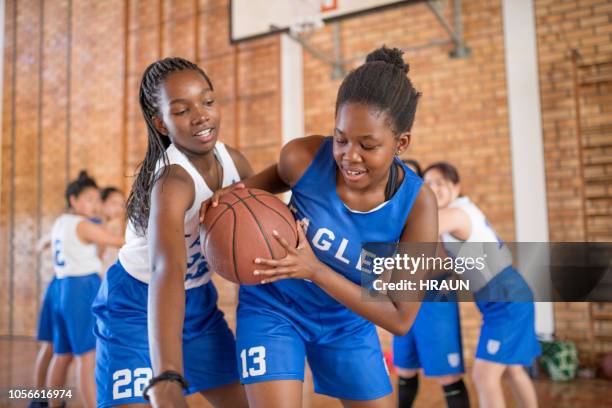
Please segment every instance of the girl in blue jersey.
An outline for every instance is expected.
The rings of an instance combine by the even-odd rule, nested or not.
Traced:
[[[462,378],[464,371],[464,364],[462,348],[459,310],[455,294],[451,293],[433,301],[424,301],[410,330],[405,336],[393,336],[393,362],[398,378],[398,407],[403,408],[410,408],[416,398],[419,386],[419,377],[418,372],[421,368],[424,375],[434,379],[442,386],[448,408],[460,408],[469,407],[469,395]],[[403,160],[409,166],[422,178],[423,174],[419,163],[413,159]]]
[[[495,270],[488,270],[489,277],[487,282],[481,282],[477,279],[472,279],[470,283],[477,305],[484,317],[472,375],[477,390],[480,407],[504,407],[504,400],[501,382],[502,376],[508,380],[519,406],[524,407],[537,407],[537,400],[534,386],[523,366],[531,366],[535,357],[540,354],[540,347],[535,334],[534,303],[528,300],[532,294],[523,279],[512,266],[512,258],[507,248],[496,234],[481,211],[466,197],[461,195],[459,175],[456,169],[448,163],[441,162],[430,165],[424,172],[424,178],[435,194],[439,208],[439,232],[449,255],[453,256],[462,243],[472,244],[473,248],[479,243],[494,242],[495,251],[487,251],[487,265],[496,265]],[[513,289],[510,299],[501,299],[496,293],[498,288]]]
[[[392,389],[374,323],[396,334],[405,334],[410,327],[419,309],[419,302],[363,301],[360,275],[368,269],[361,259],[362,244],[368,242],[435,242],[437,234],[437,210],[433,194],[397,156],[407,149],[419,95],[407,77],[408,68],[398,49],[381,48],[370,54],[366,63],[350,73],[341,84],[336,101],[336,118],[333,137],[312,136],[294,140],[283,147],[278,163],[244,182],[245,186],[262,188],[275,193],[291,189],[292,195],[289,206],[298,221],[299,242],[297,248],[290,248],[284,239],[276,237],[289,253],[281,260],[256,259],[262,269],[255,272],[264,278],[263,285],[240,287],[237,315],[237,355],[241,380],[246,389],[250,407],[297,407],[301,404],[305,357],[311,367],[316,392],[339,398],[346,407],[393,407]]]
[[[112,234],[90,219],[95,216],[99,206],[99,192],[95,181],[82,171],[77,179],[69,184],[65,193],[68,210],[55,221],[51,234],[51,245],[53,254],[55,278],[48,290],[48,298],[45,305],[50,312],[51,327],[49,333],[52,337],[54,353],[48,369],[46,386],[53,389],[64,389],[68,367],[74,356],[77,364],[78,387],[82,401],[86,407],[95,407],[94,363],[95,357],[95,338],[93,334],[94,318],[91,312],[91,306],[100,284],[101,263],[97,251],[98,246],[119,246],[124,242],[121,236]],[[60,406],[60,401],[50,399],[49,406]]]
[[[220,112],[215,99],[213,84],[204,71],[192,62],[179,58],[166,58],[150,65],[144,72],[140,90],[140,104],[147,127],[148,137],[147,152],[128,199],[127,210],[129,220],[126,233],[126,244],[120,249],[117,263],[108,270],[95,302],[97,346],[96,375],[99,407],[143,405],[147,396],[155,407],[186,407],[185,393],[199,392],[216,407],[246,407],[246,398],[236,370],[235,341],[222,313],[217,307],[217,293],[200,249],[198,212],[201,202],[209,198],[215,190],[235,183],[252,173],[250,165],[239,152],[217,141],[220,127]]]

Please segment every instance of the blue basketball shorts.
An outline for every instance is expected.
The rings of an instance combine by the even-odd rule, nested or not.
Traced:
[[[97,338],[96,351],[96,367],[95,371],[98,406],[103,407],[134,403],[147,403],[141,395],[153,374],[149,355],[147,325],[147,307],[148,285],[130,276],[118,261],[107,272],[93,307],[96,320],[95,334]],[[238,378],[234,336],[227,325],[222,312],[217,308],[217,293],[213,283],[209,283],[186,291],[185,318],[183,332],[183,347],[184,375],[190,386],[187,394],[210,389],[236,382]]]
[[[100,276],[96,273],[83,276],[67,277],[57,279],[56,286],[54,292],[55,298],[52,302],[52,310],[54,353],[59,354],[71,353],[75,355],[79,355],[95,350],[95,338],[93,332],[95,320],[91,310],[92,303],[100,286]]]
[[[541,349],[535,333],[535,307],[533,302],[528,301],[506,302],[476,301],[476,303],[482,313],[483,319],[479,341],[476,353],[476,358],[508,365],[522,365],[529,366],[533,363],[533,359],[541,353]],[[517,298],[527,298],[530,294],[530,289],[517,271],[510,266],[496,276],[483,290],[487,291],[496,290],[498,286],[507,291],[509,287],[512,292],[506,297],[510,299]],[[475,299],[481,298],[483,294],[476,292]]]
[[[240,300],[237,312],[237,349],[238,371],[243,384],[277,380],[304,380],[305,359],[307,359],[312,372],[315,392],[340,399],[357,400],[371,400],[380,398],[392,392],[392,388],[375,326],[342,306],[334,310],[304,311],[296,304],[279,302],[276,306],[249,298],[241,287]]]
[[[46,288],[43,299],[39,316],[37,336],[37,341],[53,342],[53,302],[57,297],[57,278],[54,276]]]
[[[413,325],[408,333],[403,336],[393,336],[393,363],[397,368],[414,369],[423,368],[425,376],[440,376],[460,374],[464,372],[464,365],[462,349],[459,311],[457,302],[423,302]]]

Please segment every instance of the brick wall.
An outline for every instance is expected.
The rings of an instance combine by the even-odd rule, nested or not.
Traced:
[[[212,78],[222,114],[221,140],[242,150],[257,171],[275,159],[280,147],[280,89],[279,38],[271,37],[237,46],[229,44],[228,0],[183,0],[179,1],[117,0],[101,2],[81,0],[51,2],[27,1],[7,1],[6,9],[2,155],[2,190],[0,198],[0,334],[34,336],[41,293],[52,274],[50,255],[35,256],[34,248],[37,238],[49,231],[54,220],[64,209],[63,195],[67,181],[75,178],[81,168],[87,169],[103,186],[111,184],[129,189],[135,169],[144,156],[146,145],[146,130],[138,102],[138,92],[141,75],[147,65],[161,57],[178,56],[197,61]],[[236,290],[232,285],[220,282],[221,304],[233,321]]]
[[[542,113],[550,237],[550,241],[581,241],[587,238],[593,240],[593,236],[586,236],[582,220],[581,182],[579,176],[574,89],[571,54],[574,48],[581,56],[580,62],[586,63],[612,61],[612,3],[606,0],[582,0],[578,1],[536,0],[535,7]],[[588,303],[556,303],[555,308],[556,334],[561,338],[575,340],[584,362],[591,351],[600,352],[612,350],[612,342],[600,339],[593,339],[590,334],[591,324],[596,331],[612,334],[610,328],[604,323],[591,320]],[[596,122],[606,121],[610,123],[612,119],[608,103],[607,108],[601,106],[595,114]],[[610,212],[612,201],[603,202],[604,211]],[[608,142],[612,142],[612,136],[609,132],[605,137]],[[597,307],[608,309],[611,304],[604,304]],[[608,83],[608,96],[612,90]]]

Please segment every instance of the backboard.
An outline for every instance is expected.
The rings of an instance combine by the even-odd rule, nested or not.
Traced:
[[[297,23],[313,24],[318,25],[322,22],[328,22],[361,14],[399,5],[405,3],[415,3],[420,1],[412,0],[395,1],[391,0],[230,0],[230,39],[232,43],[248,40],[271,34],[286,31]]]

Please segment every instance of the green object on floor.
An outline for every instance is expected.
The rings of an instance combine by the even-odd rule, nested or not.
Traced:
[[[563,341],[555,340],[548,342],[541,342],[542,352],[540,361],[553,381],[567,381],[575,378],[576,376],[579,364],[577,350],[575,344],[570,341]]]

